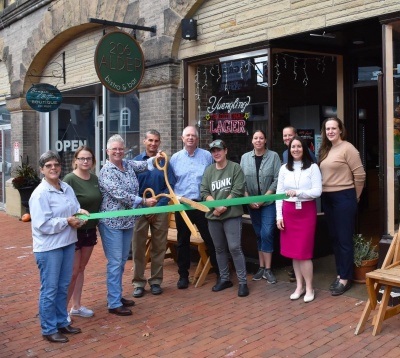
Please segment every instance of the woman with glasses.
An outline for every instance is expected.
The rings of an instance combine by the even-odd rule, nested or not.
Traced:
[[[107,149],[108,159],[99,174],[99,184],[102,195],[102,200],[100,212],[123,210],[136,208],[139,206],[154,206],[158,201],[154,198],[143,198],[139,196],[139,183],[136,174],[149,170],[154,170],[153,161],[157,158],[162,158],[163,156],[161,151],[155,156],[143,161],[125,160],[124,157],[125,146],[123,138],[117,134],[110,137],[107,143]],[[121,316],[127,316],[133,313],[128,307],[134,306],[134,301],[126,299],[122,297],[122,278],[125,264],[128,259],[136,216],[124,216],[118,217],[100,219],[99,228],[103,245],[104,252],[107,259],[107,291],[108,309],[109,313],[115,314]]]
[[[267,142],[266,133],[262,130],[256,130],[253,135],[252,142],[254,149],[247,153],[243,154],[240,164],[245,175],[246,185],[245,196],[252,196],[274,194],[276,190],[281,161],[277,153],[267,149]],[[276,211],[274,201],[268,202],[258,202],[248,205],[248,209],[257,238],[258,253],[259,259],[259,268],[253,277],[253,280],[257,280],[266,279],[268,283],[275,284],[277,281],[271,269],[272,255],[274,246],[273,243],[275,227]]]
[[[49,151],[41,155],[39,162],[40,170],[44,177],[42,181],[32,194],[29,201],[33,241],[33,250],[40,274],[41,286],[39,300],[39,315],[43,337],[51,342],[63,343],[68,342],[68,338],[63,334],[76,334],[82,331],[78,328],[71,327],[68,319],[67,302],[68,290],[73,270],[75,246],[77,239],[77,229],[86,222],[74,216],[78,212],[89,216],[88,211],[82,209],[72,188],[66,183],[59,179],[61,171],[60,158],[56,152]]]
[[[215,248],[217,261],[219,269],[219,278],[216,285],[212,287],[212,291],[217,292],[234,286],[230,279],[228,251],[230,253],[235,267],[239,283],[238,296],[243,297],[248,296],[249,292],[247,284],[247,276],[245,260],[241,245],[241,238],[243,209],[241,205],[234,206],[219,206],[205,214],[208,221],[208,228],[212,238]],[[209,201],[241,197],[244,195],[244,175],[239,164],[232,162],[227,159],[227,148],[224,141],[220,140],[215,140],[209,145],[211,153],[215,163],[208,166],[205,170],[201,185],[201,195],[204,200]]]
[[[80,146],[74,154],[72,165],[73,171],[65,176],[63,181],[67,183],[72,187],[81,206],[86,208],[89,212],[98,213],[102,199],[99,188],[98,177],[90,171],[95,167],[96,161],[93,151],[88,146]],[[94,315],[93,311],[81,305],[81,298],[84,279],[84,274],[85,268],[91,256],[94,247],[97,243],[96,227],[98,222],[97,220],[88,220],[88,222],[77,230],[77,235],[78,241],[75,245],[75,252],[74,267],[71,281],[68,292],[68,303],[72,297],[72,304],[70,312],[70,316],[90,317]]]

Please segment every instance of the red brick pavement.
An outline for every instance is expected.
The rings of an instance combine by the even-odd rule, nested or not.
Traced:
[[[133,317],[120,317],[109,314],[106,307],[105,260],[100,243],[96,246],[86,272],[86,282],[84,286],[83,303],[96,312],[93,318],[74,317],[74,326],[82,328],[83,333],[70,337],[70,342],[65,344],[54,344],[43,340],[37,315],[37,305],[39,286],[38,270],[35,263],[31,246],[30,225],[0,212],[0,252],[1,274],[0,309],[0,357],[156,357],[342,357],[400,357],[400,315],[385,321],[381,335],[373,338],[370,326],[362,335],[354,336],[354,330],[365,303],[347,296],[333,297],[326,291],[317,289],[315,302],[306,304],[301,300],[290,302],[289,297],[293,289],[293,284],[281,281],[274,285],[268,285],[264,281],[255,282],[249,281],[250,296],[243,298],[237,297],[237,286],[218,293],[210,292],[215,278],[211,274],[203,287],[184,290],[176,289],[177,274],[174,262],[170,258],[165,261],[164,293],[156,297],[147,292],[145,296],[136,300]],[[124,297],[131,298],[131,261],[128,261],[124,278]]]

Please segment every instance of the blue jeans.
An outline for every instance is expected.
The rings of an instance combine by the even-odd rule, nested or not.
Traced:
[[[108,308],[111,309],[123,306],[122,305],[121,301],[122,297],[122,278],[124,271],[125,264],[128,258],[132,240],[133,228],[127,229],[114,229],[109,227],[102,223],[101,222],[98,226],[101,236],[104,252],[107,259],[107,294]]]
[[[257,238],[257,243],[258,251],[269,253],[273,253],[273,245],[274,233],[276,222],[276,209],[275,204],[271,204],[267,206],[263,206],[259,209],[254,210],[248,207],[248,209]]]
[[[68,288],[72,277],[75,249],[75,243],[64,247],[48,251],[34,253],[37,265],[39,269],[41,285],[39,299],[39,316],[43,335],[49,335],[57,333],[58,329],[69,325],[68,321],[67,300]]]

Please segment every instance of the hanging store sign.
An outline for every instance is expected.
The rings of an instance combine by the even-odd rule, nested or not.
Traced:
[[[217,98],[216,96],[212,96],[209,100],[210,105],[207,108],[206,120],[209,121],[209,127],[210,133],[219,134],[223,133],[226,134],[233,134],[246,133],[245,125],[247,120],[250,118],[250,112],[244,112],[251,101],[251,97],[247,95],[244,99],[236,98],[224,102],[223,97]]]
[[[43,83],[33,85],[28,91],[26,95],[26,100],[29,106],[33,109],[40,112],[50,112],[55,110],[59,107],[62,102],[62,95],[60,91],[54,86],[49,84]]]
[[[100,40],[96,48],[95,57],[95,68],[98,76],[103,85],[113,92],[119,94],[126,94],[131,92],[137,88],[143,78],[144,72],[144,58],[142,50],[140,46],[134,38],[128,34],[122,31],[116,31],[107,34]]]

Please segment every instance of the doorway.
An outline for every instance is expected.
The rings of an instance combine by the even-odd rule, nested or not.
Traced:
[[[381,194],[380,181],[379,181],[381,166],[380,168],[379,153],[380,149],[379,144],[379,119],[378,86],[374,86],[356,87],[355,92],[357,135],[356,146],[359,151],[366,173],[366,179],[365,184],[359,205],[357,225],[357,232],[363,234],[368,238],[372,238],[374,243],[378,243],[381,237],[383,230],[383,224],[381,221],[380,192]]]
[[[5,184],[11,177],[11,126],[12,125],[8,124],[6,125],[0,125],[0,209],[4,209],[6,201],[6,195]]]

